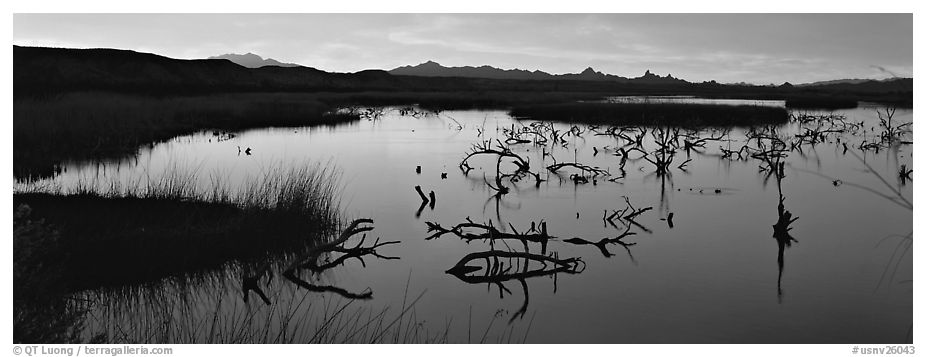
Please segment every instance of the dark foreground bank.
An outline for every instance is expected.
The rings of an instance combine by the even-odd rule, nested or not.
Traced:
[[[154,284],[168,277],[188,278],[220,270],[228,264],[258,265],[301,252],[328,239],[338,229],[339,219],[336,176],[324,168],[306,166],[301,168],[266,172],[244,191],[231,192],[220,189],[197,191],[192,187],[196,177],[173,175],[145,187],[133,188],[121,193],[93,193],[89,190],[51,193],[21,193],[13,195],[14,219],[14,343],[74,342],[82,313],[69,297],[75,292],[103,287],[117,288],[142,284]]]

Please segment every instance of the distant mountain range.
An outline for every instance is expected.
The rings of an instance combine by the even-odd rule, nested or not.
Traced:
[[[485,65],[477,67],[470,66],[454,67],[446,67],[434,61],[427,61],[414,66],[403,66],[387,71],[391,75],[426,77],[450,77],[486,79],[521,80],[547,80],[594,81],[643,84],[679,84],[690,83],[682,79],[676,78],[669,74],[665,76],[659,76],[647,70],[642,76],[633,78],[610,74],[606,74],[589,67],[579,73],[553,74],[538,70],[533,71],[518,69],[512,69],[508,70]],[[286,67],[305,67],[294,63],[283,63],[271,58],[264,58],[251,52],[244,54],[226,54],[209,57],[208,59],[223,59],[248,68],[258,68],[267,66]],[[893,82],[903,80],[903,78],[891,78],[879,80],[873,79],[859,79],[840,79],[798,84],[792,85],[797,88],[867,84],[882,88],[886,86],[891,87]],[[763,86],[744,82],[727,84],[737,86]]]
[[[652,73],[648,71],[641,77],[631,78],[608,74],[597,71],[590,67],[579,73],[561,74],[557,75],[537,70],[532,71],[517,69],[507,70],[485,65],[478,67],[469,66],[457,67],[445,67],[434,61],[428,61],[414,66],[404,66],[388,71],[390,74],[397,75],[429,77],[452,77],[498,79],[531,80],[568,80],[591,81],[605,81],[627,83],[679,84],[688,82],[668,75],[664,77]]]
[[[334,73],[303,66],[286,67],[271,65],[250,68],[226,58],[184,60],[126,50],[110,49],[81,49],[26,47],[13,45],[13,77],[14,97],[42,96],[73,91],[105,91],[176,95],[181,94],[243,92],[372,92],[393,93],[460,92],[497,93],[599,93],[603,95],[690,95],[729,98],[757,99],[828,98],[896,103],[912,106],[913,78],[895,78],[883,80],[843,80],[795,85],[760,86],[739,84],[723,84],[715,81],[689,82],[670,76],[659,76],[648,71],[641,77],[629,78],[601,73],[590,68],[579,73],[555,75],[539,71],[504,70],[487,66],[447,68],[433,62],[411,67],[401,67],[391,71],[369,70],[352,73]],[[389,98],[382,103],[389,104],[397,101]],[[492,94],[485,94],[490,102]],[[260,57],[261,64],[268,61]],[[460,77],[443,77],[456,74]]]
[[[245,67],[250,68],[257,68],[267,66],[292,67],[302,67],[301,65],[292,63],[283,63],[268,57],[265,59],[258,55],[251,53],[247,53],[245,54],[227,54],[209,57],[208,59],[226,59]]]
[[[819,81],[810,83],[798,84],[794,87],[807,87],[828,85],[851,84],[860,84],[870,82],[891,82],[891,81],[903,79],[904,78],[889,78],[880,80],[874,79],[839,79],[835,80]]]

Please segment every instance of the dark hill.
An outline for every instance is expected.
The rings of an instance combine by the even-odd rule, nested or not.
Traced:
[[[14,46],[14,93],[18,95],[31,93],[60,92],[75,90],[105,90],[154,93],[163,92],[179,93],[253,91],[301,91],[392,88],[397,85],[394,77],[383,72],[358,74],[346,74],[330,73],[307,67],[289,67],[267,66],[259,68],[246,68],[225,59],[180,60],[157,55],[126,50],[104,49],[69,49]]]

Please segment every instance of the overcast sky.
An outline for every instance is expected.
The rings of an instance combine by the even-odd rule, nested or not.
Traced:
[[[893,75],[911,77],[913,65],[913,18],[911,14],[470,14],[214,14],[14,14],[14,45],[80,48],[97,47],[129,49],[183,59],[204,58],[218,54],[251,52],[285,62],[292,62],[328,71],[351,72],[366,69],[385,69],[432,60],[447,66],[488,65],[503,68],[537,69],[552,73],[576,73],[589,66],[606,73],[635,77],[648,70],[693,81],[747,82],[760,84],[789,82],[796,83],[845,78],[887,78]]]

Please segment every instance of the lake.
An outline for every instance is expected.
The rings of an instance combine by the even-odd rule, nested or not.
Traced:
[[[443,341],[462,342],[594,343],[903,343],[912,340],[912,210],[895,197],[912,200],[913,181],[899,179],[900,165],[912,168],[912,145],[901,143],[888,147],[859,147],[879,140],[878,111],[885,108],[863,102],[858,108],[833,111],[790,111],[798,119],[774,129],[679,129],[676,142],[704,140],[692,148],[677,147],[665,173],[655,167],[657,141],[673,134],[673,128],[624,128],[622,132],[560,122],[547,126],[509,117],[505,111],[475,110],[430,112],[414,108],[380,107],[359,121],[334,126],[256,129],[234,134],[207,131],[140,148],[135,156],[114,161],[65,163],[59,175],[38,182],[17,184],[23,187],[95,185],[105,190],[114,183],[140,182],[175,170],[197,171],[199,183],[205,190],[214,174],[238,185],[272,166],[319,162],[338,168],[344,219],[369,218],[375,221],[367,239],[401,242],[380,247],[377,253],[400,260],[365,256],[306,279],[319,286],[337,287],[351,293],[372,292],[372,300],[351,300],[333,291],[309,291],[275,275],[267,291],[271,305],[254,298],[242,302],[240,279],[233,270],[218,272],[208,279],[176,278],[128,293],[102,289],[81,294],[95,302],[85,329],[88,336],[101,332],[144,340],[143,329],[120,331],[120,326],[140,326],[174,317],[176,340],[211,341],[218,324],[228,330],[265,331],[270,335],[293,334],[292,342],[321,342],[312,327],[300,332],[286,317],[314,327],[355,326],[382,312],[386,324],[408,307],[397,342]],[[458,166],[475,145],[490,140],[492,149],[513,136],[528,142],[508,144],[510,152],[529,162],[531,175],[499,178],[511,192],[497,196],[496,167],[504,174],[518,171],[510,156],[499,163],[494,154],[473,156],[468,172]],[[451,232],[432,239],[435,225],[446,230],[469,219],[503,233],[524,234],[546,228],[548,244],[510,240],[463,239]],[[790,145],[773,158],[783,164],[783,176],[749,151],[771,134]],[[724,100],[618,97],[616,102],[675,102],[724,104]],[[546,166],[570,161],[602,170],[600,175],[567,166],[553,173]],[[826,133],[817,140],[805,135],[807,129],[834,128],[834,121],[847,131]],[[913,110],[897,109],[893,122],[911,123]],[[562,138],[539,146],[533,130]],[[730,104],[783,106],[783,102],[746,100]],[[414,186],[434,195],[434,205],[423,204]],[[465,257],[475,257],[464,269],[447,273]],[[640,145],[628,143],[645,129]],[[602,238],[622,238],[596,245]]]

